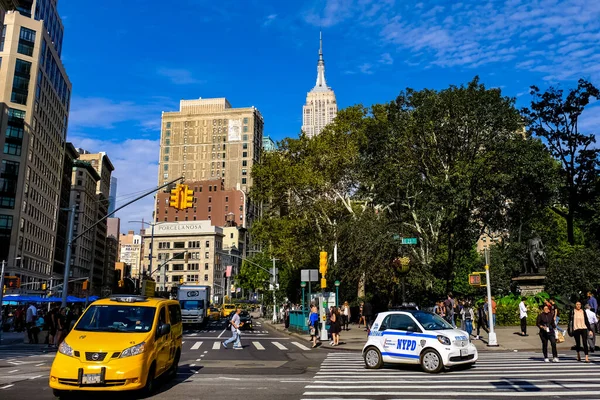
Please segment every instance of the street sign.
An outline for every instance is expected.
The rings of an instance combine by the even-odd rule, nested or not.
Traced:
[[[393,240],[400,240],[400,235],[398,234],[394,234],[393,236]]]
[[[404,245],[416,245],[417,243],[417,238],[402,238],[402,240],[401,244]]]
[[[301,272],[301,281],[310,282],[318,282],[319,280],[319,271],[316,269],[302,269]]]

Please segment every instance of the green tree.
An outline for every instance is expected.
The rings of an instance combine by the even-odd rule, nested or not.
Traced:
[[[551,87],[543,93],[535,86],[531,86],[531,95],[534,97],[530,109],[523,109],[523,113],[527,120],[530,133],[544,138],[550,151],[561,164],[562,185],[561,198],[563,207],[554,207],[554,211],[566,219],[568,240],[571,245],[575,245],[575,218],[580,211],[580,207],[589,197],[598,178],[600,163],[599,157],[600,149],[594,147],[595,139],[594,134],[586,134],[579,132],[579,118],[591,99],[600,97],[600,91],[588,81],[580,79],[576,89],[570,89],[565,98],[563,90]]]
[[[268,273],[272,266],[268,256],[262,253],[259,253],[254,256],[243,261],[238,275],[236,277],[236,285],[247,290],[255,291],[268,289],[271,275]]]

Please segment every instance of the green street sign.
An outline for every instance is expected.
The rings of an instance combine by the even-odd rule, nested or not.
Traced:
[[[416,245],[417,243],[417,238],[402,238],[402,240],[401,244],[404,245]]]
[[[393,235],[393,240],[400,240],[400,235],[396,234]]]

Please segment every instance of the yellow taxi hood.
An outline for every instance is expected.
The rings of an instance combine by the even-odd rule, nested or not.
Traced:
[[[74,350],[81,351],[106,352],[112,352],[121,351],[143,342],[147,342],[151,335],[151,332],[136,333],[134,332],[100,332],[80,331],[72,330],[65,340],[70,347]]]

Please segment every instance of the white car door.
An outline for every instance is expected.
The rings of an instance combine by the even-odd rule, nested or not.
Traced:
[[[420,343],[421,336],[420,329],[417,324],[411,316],[406,314],[390,314],[383,320],[380,330],[382,333],[382,355],[385,361],[405,363],[418,363],[422,347]]]

